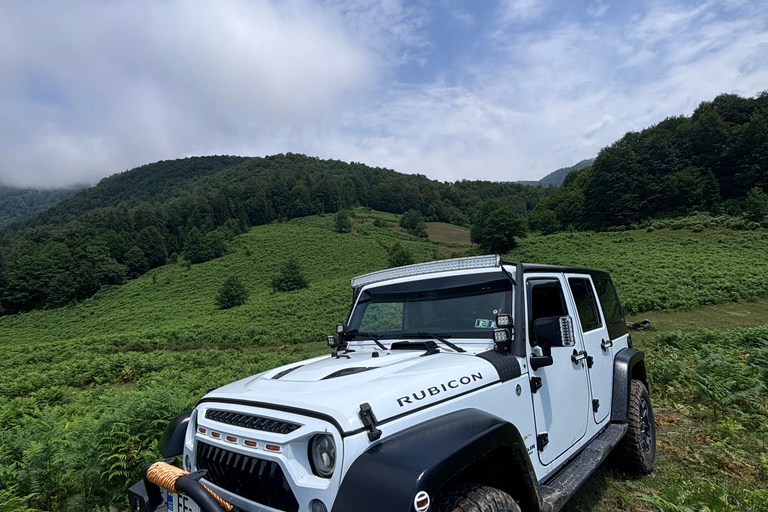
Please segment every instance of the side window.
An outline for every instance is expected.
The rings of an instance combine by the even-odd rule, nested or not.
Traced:
[[[592,288],[588,279],[570,278],[569,285],[575,301],[581,325],[583,332],[587,332],[602,326],[601,320]]]
[[[610,338],[614,339],[626,333],[626,329],[625,320],[613,284],[610,279],[599,278],[595,280],[595,287],[597,291],[599,301],[602,307],[608,328]]]
[[[552,279],[545,280],[534,280],[528,281],[529,311],[529,316],[530,320],[529,331],[531,338],[531,342],[535,341],[535,330],[533,329],[534,321],[540,318],[551,317],[555,316],[559,317],[568,315],[567,309],[563,292],[560,281]]]

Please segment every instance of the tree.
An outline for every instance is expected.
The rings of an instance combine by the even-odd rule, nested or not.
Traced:
[[[519,215],[504,207],[496,200],[488,200],[481,204],[475,216],[475,222],[471,229],[471,241],[478,244],[485,250],[499,254],[507,252],[516,246],[515,237],[522,237],[526,236],[525,220]]]
[[[540,233],[545,235],[554,233],[560,230],[561,226],[554,211],[543,206],[541,202],[532,211],[528,219],[529,226],[532,230],[539,231]]]
[[[396,267],[414,264],[414,259],[411,253],[398,241],[390,249],[387,258],[390,267]]]
[[[304,276],[301,266],[296,259],[290,259],[282,265],[279,273],[273,277],[271,284],[275,292],[286,292],[306,288],[310,285]]]
[[[410,209],[404,213],[400,220],[400,226],[406,229],[411,234],[423,238],[427,238],[426,227],[421,212],[414,209]]]
[[[245,303],[248,297],[248,292],[247,290],[239,278],[235,276],[231,276],[223,282],[220,288],[215,300],[220,309],[227,309],[241,305]]]
[[[335,216],[335,231],[339,233],[349,233],[351,230],[351,222],[348,210],[339,210]]]
[[[143,251],[138,246],[134,246],[125,253],[124,260],[125,265],[128,267],[128,275],[133,278],[141,275],[149,269],[149,265]]]
[[[201,263],[222,256],[226,250],[226,245],[220,232],[214,231],[202,235],[197,228],[192,228],[186,237],[186,241],[183,252],[183,256],[192,263]]]
[[[138,236],[136,245],[143,250],[145,256],[150,267],[153,268],[164,265],[167,261],[168,256],[164,240],[159,230],[156,226],[148,226],[141,231]]]
[[[768,195],[759,188],[755,186],[747,195],[744,205],[745,216],[748,220],[761,223],[765,226],[768,226]]]

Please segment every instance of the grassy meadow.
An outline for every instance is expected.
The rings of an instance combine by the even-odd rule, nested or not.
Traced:
[[[387,267],[387,249],[399,241],[420,261],[472,253],[467,230],[445,224],[427,224],[428,240],[417,239],[398,228],[398,216],[357,209],[351,234],[334,233],[332,215],[310,217],[256,227],[232,241],[225,257],[197,265],[174,262],[119,287],[104,290],[79,305],[0,317],[0,512],[35,510],[126,510],[125,492],[143,464],[156,458],[155,442],[170,417],[193,406],[207,389],[286,363],[325,352],[324,337],[347,314],[351,298],[349,281],[352,276]],[[655,330],[633,334],[637,346],[647,351],[658,430],[658,472],[638,480],[603,467],[568,507],[569,511],[649,510],[673,511],[768,510],[768,459],[765,455],[768,438],[768,301],[768,234],[764,230],[736,231],[719,228],[699,230],[665,229],[602,233],[566,233],[525,238],[506,258],[518,260],[596,267],[611,271],[627,312],[652,319]],[[273,293],[269,282],[288,258],[297,258],[310,284],[307,289],[283,293]],[[227,310],[218,310],[214,300],[219,286],[229,276],[238,276],[250,293],[247,304]]]

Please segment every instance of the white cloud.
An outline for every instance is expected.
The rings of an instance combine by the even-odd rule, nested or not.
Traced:
[[[503,22],[510,23],[521,23],[530,22],[539,18],[547,12],[551,8],[551,4],[549,0],[501,0],[500,18]]]
[[[587,8],[587,14],[593,17],[598,18],[602,17],[609,9],[610,5],[600,0],[594,0]]]
[[[385,53],[398,47],[385,38],[408,39],[408,28],[399,27],[391,8],[389,26],[380,23],[362,45],[345,17],[356,17],[355,30],[371,26],[361,3],[350,4],[345,12],[309,2],[282,2],[227,0],[114,1],[84,1],[4,3],[0,8],[1,57],[0,135],[17,143],[0,154],[0,180],[20,184],[61,184],[75,180],[90,181],[121,168],[197,152],[223,152],[247,139],[262,139],[277,131],[315,122],[336,109],[355,105],[358,92],[375,85],[400,56]],[[63,152],[67,140],[73,149]]]
[[[749,96],[768,87],[768,6],[734,0],[727,4],[642,3],[635,17],[620,16],[600,0],[590,3],[591,12],[568,17],[553,1],[503,0],[482,38],[459,46],[481,49],[469,63],[466,56],[436,71],[433,79],[409,80],[408,69],[429,61],[436,42],[428,39],[429,4],[406,7],[401,0],[217,0],[113,0],[34,1],[0,4],[0,136],[5,141],[0,156],[0,181],[19,184],[56,185],[94,181],[103,176],[152,161],[198,154],[271,154],[288,151],[379,165],[440,179],[532,179],[595,154],[630,130],[641,129],[668,116],[691,113],[698,103],[727,91]],[[482,17],[467,18],[475,27]]]
[[[387,130],[382,136],[357,143],[346,153],[368,162],[443,179],[467,178],[509,180],[538,178],[553,170],[592,156],[630,130],[639,130],[673,115],[690,114],[698,104],[726,91],[751,96],[768,87],[768,59],[763,57],[768,37],[768,16],[765,9],[730,18],[719,17],[713,4],[692,7],[654,3],[629,22],[596,25],[574,22],[554,24],[547,29],[504,32],[496,29],[491,36],[501,56],[485,61],[463,76],[462,87],[442,88],[431,86],[396,92],[372,118],[383,120]]]

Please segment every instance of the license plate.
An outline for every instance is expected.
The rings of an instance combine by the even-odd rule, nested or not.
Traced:
[[[199,506],[190,498],[182,494],[179,494],[168,492],[167,497],[167,512],[200,512]]]

